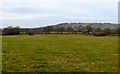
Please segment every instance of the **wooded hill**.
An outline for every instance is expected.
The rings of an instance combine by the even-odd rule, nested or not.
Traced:
[[[6,34],[6,32],[10,32],[10,28],[11,29],[13,29],[11,31],[18,31],[18,28],[20,33],[14,33],[17,34],[30,34],[28,33],[36,34],[47,33],[45,34],[54,33],[62,33],[60,34],[65,33],[83,33],[88,34],[98,32],[103,32],[109,34],[115,34],[119,32],[117,31],[120,31],[118,27],[118,24],[106,23],[84,23],[78,22],[80,23],[61,23],[56,25],[52,25],[43,27],[31,28],[23,28],[17,27],[15,28],[14,26],[14,30],[12,26],[10,26],[6,28],[2,29],[2,34]],[[13,32],[12,34],[14,34]]]

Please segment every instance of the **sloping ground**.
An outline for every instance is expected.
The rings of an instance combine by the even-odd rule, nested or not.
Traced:
[[[106,23],[100,23],[102,24],[98,23],[69,23],[64,25],[65,26],[73,26],[71,27],[77,26],[77,27],[81,25],[83,26],[87,26],[88,25],[94,28],[97,28],[98,27],[102,29],[109,28],[111,29],[119,27],[118,26],[118,24],[114,24]],[[61,26],[63,25],[58,25]]]

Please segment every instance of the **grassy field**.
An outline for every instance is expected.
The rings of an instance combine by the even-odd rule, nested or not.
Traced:
[[[52,34],[47,36],[43,35],[36,35],[30,36],[26,35],[12,36],[3,36],[2,39],[2,58],[3,64],[2,62],[3,72],[117,72],[118,70],[118,37],[114,36],[109,36],[99,37],[84,35],[52,35]]]

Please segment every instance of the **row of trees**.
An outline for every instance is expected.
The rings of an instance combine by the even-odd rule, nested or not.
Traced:
[[[3,35],[19,35],[20,33],[20,27],[16,26],[18,27],[7,26],[9,27],[3,29],[2,32]]]
[[[120,34],[120,28],[113,28],[115,29],[106,28],[102,29],[98,27],[96,28],[92,28],[91,26],[87,26],[83,27],[85,26],[73,27],[70,26],[66,28],[64,27],[57,27],[55,28],[51,26],[48,26],[44,28],[44,31],[46,34],[54,32],[61,33],[62,35],[63,32],[74,33],[80,33],[87,34],[100,33],[113,34]]]
[[[29,29],[31,28],[23,29],[21,28],[17,26],[18,27],[14,27],[10,26],[6,28],[2,29],[2,34],[5,35],[18,35],[22,33],[20,32],[24,33],[24,32],[30,35],[36,34],[45,33],[46,35],[51,33],[55,33],[60,34],[67,33],[71,34],[70,33],[74,34],[72,33],[76,33],[91,34],[101,33],[110,34],[120,34],[120,27],[118,28],[111,29],[109,28],[103,28],[105,29],[98,28],[94,28],[90,26],[85,26],[79,25],[81,26],[73,26],[75,27],[69,26],[68,27],[62,26],[56,26],[58,27],[54,26],[48,26],[40,28],[33,28]]]

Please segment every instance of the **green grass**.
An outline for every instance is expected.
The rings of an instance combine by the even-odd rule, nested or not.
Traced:
[[[52,35],[52,34],[47,36],[43,35],[38,35],[30,36],[26,35],[16,36],[3,36],[2,39],[2,59],[3,63],[2,64],[3,68],[3,72],[117,72],[118,70],[118,37],[114,37],[110,36],[99,37],[84,35]]]

